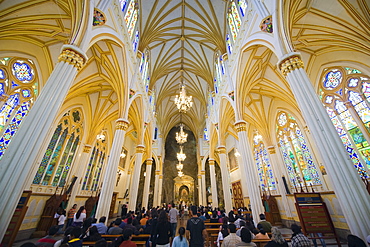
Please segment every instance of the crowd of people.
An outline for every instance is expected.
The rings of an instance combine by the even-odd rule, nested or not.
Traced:
[[[184,209],[178,209],[172,204],[147,210],[143,208],[135,212],[128,210],[125,204],[121,211],[121,217],[109,222],[105,216],[98,220],[93,217],[87,217],[84,205],[77,210],[76,203],[68,212],[67,217],[65,210],[60,209],[54,216],[57,220],[57,224],[49,229],[48,235],[40,239],[35,244],[27,243],[21,247],[37,246],[42,247],[80,247],[85,242],[93,242],[96,247],[108,246],[117,247],[136,247],[136,242],[131,240],[133,235],[147,234],[147,247],[189,247],[198,247],[211,246],[204,222],[217,223],[209,227],[218,228],[217,247],[256,246],[252,239],[268,241],[265,247],[288,247],[288,243],[278,228],[271,225],[263,213],[256,225],[252,216],[241,209],[236,211],[225,212],[216,208],[191,206],[188,210],[190,215],[186,222],[186,227],[177,227],[178,219],[185,215]],[[307,247],[313,244],[317,246],[316,241],[312,241],[303,234],[300,226],[292,223],[291,228],[293,233],[289,238],[291,247]],[[348,247],[367,246],[361,239],[353,235],[348,235]],[[101,235],[120,235],[112,239],[106,240]],[[321,246],[326,246],[323,240]]]

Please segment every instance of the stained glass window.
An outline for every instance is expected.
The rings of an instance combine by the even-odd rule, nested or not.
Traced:
[[[237,3],[238,1],[238,5],[242,16],[244,17],[246,13],[247,5],[246,0],[238,0]]]
[[[139,39],[139,32],[138,29],[135,33],[135,37],[133,43],[133,51],[136,52],[137,50]]]
[[[145,87],[146,91],[147,93],[149,89],[150,76],[149,75],[149,63],[150,57],[149,59],[149,54],[150,53],[146,52],[146,56],[143,56],[142,59],[142,81]],[[144,58],[144,62],[143,60]]]
[[[0,58],[0,95],[5,95],[5,101],[0,110],[0,159],[2,158],[13,137],[18,130],[20,125],[30,110],[37,95],[38,90],[37,81],[37,74],[34,67],[33,61],[19,58]],[[9,70],[9,73],[5,72]]]
[[[232,47],[231,43],[230,36],[228,33],[226,36],[226,40],[228,52],[230,55],[232,52]]]
[[[319,88],[320,97],[332,122],[336,129],[347,151],[347,152],[359,174],[363,178],[367,178],[366,166],[370,170],[370,139],[369,135],[370,131],[370,111],[369,106],[370,102],[369,95],[370,89],[369,87],[370,79],[360,71],[356,69],[345,67],[332,67],[324,70]]]
[[[137,20],[138,20],[138,8],[135,6],[137,5],[136,0],[131,0],[129,5],[125,16],[125,20],[129,36],[132,37],[134,28],[135,28]]]
[[[121,10],[124,11],[126,7],[127,3],[128,0],[120,0],[120,2]]]
[[[301,130],[293,116],[285,112],[280,111],[277,117],[277,130],[278,144],[288,171],[288,175],[293,186],[297,188],[313,185],[320,185],[321,181],[314,161],[304,136]]]
[[[53,134],[34,178],[33,184],[38,184],[64,187],[66,180],[76,153],[79,144],[82,127],[81,114],[78,109],[72,109],[65,114],[60,120]]]
[[[82,186],[82,190],[86,190],[95,191],[98,189],[100,178],[101,180],[101,174],[105,159],[106,154],[105,153],[106,147],[105,143],[107,143],[103,140],[97,140],[90,157],[89,161],[84,178]]]
[[[258,134],[255,134],[254,139],[254,156],[258,171],[259,182],[261,187],[262,191],[276,190],[276,182],[273,173],[268,154],[266,149],[262,140],[262,136]]]

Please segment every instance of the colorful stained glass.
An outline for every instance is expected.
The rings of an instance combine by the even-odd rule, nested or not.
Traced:
[[[208,139],[209,141],[208,132],[207,128],[204,128],[204,136],[203,137],[205,141],[208,141]]]
[[[247,5],[246,0],[238,0],[237,3],[238,1],[238,5],[242,16],[244,17],[246,13]]]
[[[2,69],[0,69],[0,79],[5,79],[6,77],[5,71]]]
[[[3,95],[5,91],[4,90],[4,84],[2,83],[0,83],[0,96]]]
[[[16,133],[17,132],[22,121],[27,115],[30,109],[30,102],[26,101],[19,107],[15,115],[12,119],[8,126],[6,128],[3,134],[0,138],[0,157],[1,159],[5,151],[12,139],[12,138]]]
[[[138,9],[135,8],[136,2],[135,0],[131,0],[130,4],[129,5],[128,9],[125,16],[125,20],[129,36],[132,37],[133,31],[136,25],[136,24],[138,17]]]
[[[93,20],[93,26],[99,26],[104,25],[106,21],[104,15],[99,11],[95,9],[94,11]]]
[[[42,185],[49,185],[49,182],[54,172],[54,169],[57,164],[59,159],[60,159],[60,153],[62,152],[62,148],[63,146],[68,133],[68,128],[66,128],[63,133],[60,137],[57,145],[53,153],[49,164],[45,172],[44,177],[42,181]]]
[[[235,4],[235,2],[232,2],[231,5],[231,11],[234,23],[235,23],[235,25],[237,32],[239,32],[241,25],[241,19],[240,19],[238,10]]]
[[[341,72],[337,70],[334,70],[327,73],[323,83],[324,87],[328,89],[333,89],[335,88],[341,83],[342,79],[342,74]]]
[[[128,0],[120,0],[120,2],[121,10],[124,11],[126,7],[127,3]]]
[[[17,62],[15,62],[12,67],[12,71],[14,76],[20,81],[24,82],[28,82],[32,80],[33,78],[33,71],[28,63],[21,61]]]
[[[255,144],[254,150],[254,154],[257,167],[260,184],[262,191],[276,190],[276,183],[274,178],[272,169],[267,152],[267,151],[262,142],[257,142],[259,143]]]
[[[359,80],[358,78],[351,78],[350,80],[349,78],[348,87],[357,87]]]
[[[71,166],[73,160],[75,156],[76,150],[78,146],[79,142],[79,135],[74,142],[73,146],[72,147],[71,151],[69,155],[65,166],[59,183],[59,187],[63,187],[65,185],[67,176]]]
[[[91,169],[94,159],[94,158],[96,155],[96,147],[94,147],[92,152],[90,158],[87,168],[83,183],[82,188],[82,190],[85,190],[87,186],[87,180],[88,180]]]
[[[37,172],[33,181],[33,184],[38,184],[40,183],[46,167],[49,162],[50,159],[60,135],[62,129],[62,125],[60,123],[54,132],[54,133],[49,144],[45,153],[42,160]]]
[[[269,17],[267,18],[262,22],[261,27],[261,31],[263,31],[269,33],[273,33],[273,30],[272,17]]]
[[[92,190],[95,191],[97,190],[99,183],[100,178],[102,171],[103,166],[105,159],[105,153],[102,152],[99,162],[98,166],[95,173],[93,182],[92,186]]]
[[[61,159],[59,163],[58,167],[56,170],[53,181],[52,186],[57,186],[60,179],[60,177],[62,173],[67,159],[69,155],[70,151],[74,138],[74,133],[72,133],[72,134],[68,140]]]
[[[30,97],[31,95],[29,90],[22,90],[23,97],[26,98]]]
[[[139,39],[139,32],[138,29],[135,33],[135,37],[133,43],[133,51],[136,52],[137,50]]]
[[[233,42],[235,42],[237,35],[238,34],[237,29],[233,20],[233,17],[231,13],[228,13],[228,14],[227,18],[230,30],[232,34]]]
[[[19,94],[14,94],[10,96],[6,102],[2,107],[0,111],[0,131],[2,131],[6,125],[12,114],[14,110],[19,104]]]
[[[302,133],[295,120],[291,115],[281,111],[277,118],[277,130],[279,142],[280,149],[283,155],[285,164],[287,168],[289,177],[294,187],[297,187],[313,185],[320,185],[321,181],[315,164],[308,146]]]
[[[226,38],[227,48],[230,55],[232,52],[232,46],[230,38],[230,35],[228,34],[227,33]]]

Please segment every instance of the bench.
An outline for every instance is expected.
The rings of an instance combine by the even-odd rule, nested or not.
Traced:
[[[137,235],[132,235],[132,237],[131,241],[135,243],[136,243],[137,246],[141,247],[145,247],[147,242],[150,237],[150,234],[141,234]],[[121,236],[123,235],[102,235],[102,238],[106,239],[107,243],[112,243],[112,241]],[[94,246],[96,242],[97,241],[83,241],[82,247],[83,246]]]

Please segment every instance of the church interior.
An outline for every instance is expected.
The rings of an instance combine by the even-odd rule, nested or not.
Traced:
[[[47,228],[57,207],[69,208],[74,204],[86,206],[89,215],[115,217],[124,203],[130,210],[155,207],[163,204],[200,205],[222,208],[227,212],[235,208],[247,208],[255,219],[263,212],[277,224],[286,226],[302,222],[296,201],[296,194],[319,193],[337,234],[343,238],[350,233],[365,239],[370,233],[370,4],[367,0],[80,0],[0,0],[0,188],[0,241],[8,237],[9,229],[13,229],[12,238],[18,240],[29,238],[36,232]]]

